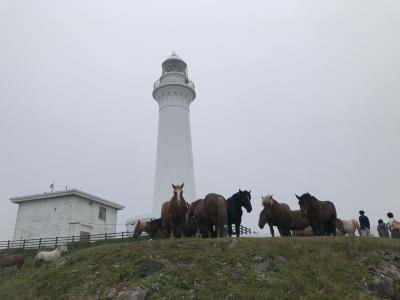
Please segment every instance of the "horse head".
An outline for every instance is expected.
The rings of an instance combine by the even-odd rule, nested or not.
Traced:
[[[260,213],[259,221],[258,225],[260,229],[262,229],[271,217],[271,212],[273,201],[272,195],[268,195],[266,196],[262,196],[262,206],[264,207],[262,211]]]
[[[133,238],[136,239],[137,239],[142,232],[141,221],[139,220],[135,223],[134,228]]]
[[[306,193],[299,197],[296,193],[295,195],[298,200],[299,200],[298,203],[300,207],[302,217],[307,218],[307,213],[310,207],[310,201],[311,195],[308,193]]]
[[[57,250],[62,254],[67,253],[68,251],[68,249],[66,245],[62,245],[58,247]]]
[[[260,229],[263,229],[265,225],[268,221],[269,217],[269,215],[266,209],[264,208],[260,213],[258,225]]]
[[[251,199],[251,191],[246,191],[248,190],[242,191],[239,189],[240,202],[241,206],[243,206],[249,214],[252,210]]]
[[[174,197],[176,200],[178,206],[180,205],[181,201],[183,198],[183,191],[184,183],[180,184],[182,185],[176,185],[172,184],[172,185],[174,192]]]

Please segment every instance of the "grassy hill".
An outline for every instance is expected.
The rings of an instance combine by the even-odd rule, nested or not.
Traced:
[[[23,270],[7,269],[0,270],[0,299],[115,299],[139,287],[148,292],[145,299],[376,299],[381,298],[400,299],[400,240],[347,238],[339,237],[321,237],[319,238],[281,238],[197,239],[111,242],[91,245],[78,243],[69,245],[70,250],[65,260],[36,269],[33,264],[33,255],[28,257]]]

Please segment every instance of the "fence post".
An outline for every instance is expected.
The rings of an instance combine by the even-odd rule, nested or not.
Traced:
[[[7,246],[7,250],[9,250],[10,244],[10,240],[8,240]]]
[[[41,248],[41,241],[42,239],[40,237],[39,242],[39,246],[38,247],[40,251]]]
[[[74,242],[74,234],[72,237],[72,242]]]
[[[55,248],[57,248],[58,241],[58,237],[56,237],[55,242]]]
[[[23,241],[23,249],[25,249],[25,238]]]
[[[124,239],[124,232],[121,233],[121,238]]]
[[[105,233],[105,240],[107,240],[107,233]]]

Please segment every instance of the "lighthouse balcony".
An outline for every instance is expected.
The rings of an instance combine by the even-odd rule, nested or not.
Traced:
[[[155,90],[162,86],[167,85],[182,85],[187,86],[194,90],[196,88],[195,87],[192,81],[184,74],[180,72],[168,72],[161,76],[161,78],[155,82],[153,87],[154,89]]]

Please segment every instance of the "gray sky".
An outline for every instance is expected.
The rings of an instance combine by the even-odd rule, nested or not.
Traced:
[[[272,193],[277,200],[298,208],[294,193],[310,192],[318,198],[334,201],[340,218],[358,217],[358,210],[363,208],[373,224],[389,210],[399,217],[400,151],[400,5],[398,1],[255,1],[245,6],[242,1],[135,1],[0,1],[0,240],[12,238],[17,206],[9,201],[9,197],[46,191],[54,178],[57,190],[68,185],[125,205],[118,218],[121,225],[129,216],[151,212],[155,162],[158,114],[157,104],[152,98],[152,84],[160,77],[162,61],[174,50],[188,63],[190,77],[196,85],[197,97],[190,108],[197,194],[200,198],[209,192],[218,192],[228,197],[239,189],[251,189],[254,211],[244,216],[244,223],[256,230],[262,195]]]

